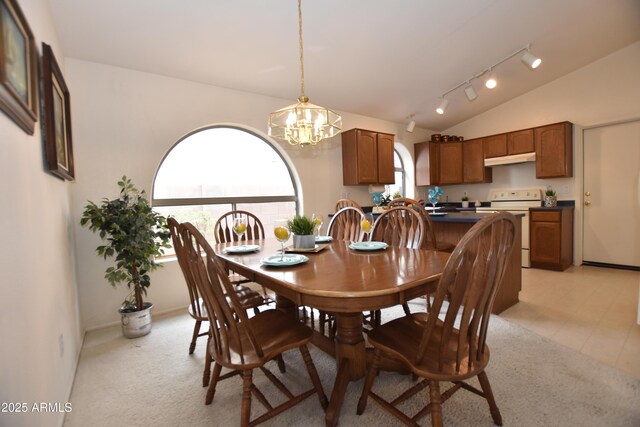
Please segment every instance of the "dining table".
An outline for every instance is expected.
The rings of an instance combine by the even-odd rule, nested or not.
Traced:
[[[275,239],[266,239],[241,242],[247,245],[255,245],[252,251],[233,253],[228,250],[238,242],[221,243],[214,246],[214,250],[224,262],[227,268],[273,291],[276,295],[276,308],[289,313],[297,320],[298,307],[311,307],[334,315],[336,323],[335,339],[331,339],[315,330],[312,343],[335,358],[337,368],[334,384],[326,414],[326,426],[333,426],[337,424],[347,387],[350,381],[357,381],[365,376],[367,365],[367,351],[363,334],[363,312],[395,306],[434,291],[450,254],[431,250],[402,248],[390,246],[375,250],[353,250],[349,241],[336,241],[317,245],[315,249],[302,253],[308,259],[297,264],[275,262],[275,266],[265,265],[265,259],[282,253],[280,243]],[[389,369],[401,364],[396,361],[389,361]]]

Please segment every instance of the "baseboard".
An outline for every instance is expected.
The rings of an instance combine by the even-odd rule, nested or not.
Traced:
[[[182,306],[180,307],[176,307],[167,309],[160,312],[152,312],[152,317],[158,317],[173,313],[182,310],[186,310],[186,306]],[[120,320],[115,321],[97,325],[86,329],[85,332],[90,332],[101,329],[115,326],[120,325]]]
[[[640,267],[636,266],[631,266],[615,264],[603,263],[587,261],[583,261],[582,265],[588,266],[592,266],[606,268],[618,269],[636,271],[640,271]]]
[[[75,382],[79,365],[79,361],[84,343],[86,335],[86,330],[82,335],[81,341],[75,359],[75,365],[73,371],[73,379],[70,384],[67,394],[66,402],[70,402],[71,396]],[[61,418],[60,421],[59,427],[63,427],[67,413],[65,412]]]

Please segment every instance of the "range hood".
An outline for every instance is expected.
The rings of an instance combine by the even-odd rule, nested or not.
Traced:
[[[533,162],[536,160],[536,156],[535,152],[531,152],[533,153],[528,153],[513,155],[498,157],[484,159],[484,163],[485,167],[489,167],[493,166],[514,164],[521,163],[529,162]]]

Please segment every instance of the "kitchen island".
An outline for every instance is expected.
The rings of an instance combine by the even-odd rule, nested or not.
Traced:
[[[519,301],[519,295],[522,285],[522,278],[521,255],[520,249],[522,236],[520,230],[518,230],[514,247],[508,263],[503,282],[497,292],[495,302],[491,313],[498,314],[515,304]],[[477,222],[491,213],[462,212],[447,212],[446,215],[429,215],[433,223],[437,241],[456,245],[470,228]],[[522,214],[515,215],[520,228]]]

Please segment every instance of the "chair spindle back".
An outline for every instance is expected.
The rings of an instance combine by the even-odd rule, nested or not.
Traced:
[[[353,241],[358,242],[362,240],[364,234],[361,228],[362,215],[362,211],[357,208],[348,206],[341,209],[333,216],[328,225],[328,234],[336,240],[347,241]]]
[[[245,233],[242,237],[243,240],[265,239],[265,233],[264,228],[258,217],[248,211],[240,210],[234,210],[225,213],[218,219],[214,226],[214,235],[216,243],[237,242],[238,238],[233,231],[233,222],[235,218],[243,217],[246,218],[247,227]]]
[[[425,223],[422,215],[410,207],[401,206],[386,210],[377,218],[374,224],[372,232],[372,240],[385,242],[391,246],[418,249],[422,247],[425,236]]]

